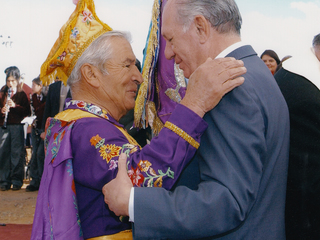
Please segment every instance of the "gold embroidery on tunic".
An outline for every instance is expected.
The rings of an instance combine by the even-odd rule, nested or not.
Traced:
[[[188,134],[181,129],[175,125],[167,121],[164,126],[174,132],[185,140],[191,145],[197,149],[199,148],[200,144],[196,141]]]

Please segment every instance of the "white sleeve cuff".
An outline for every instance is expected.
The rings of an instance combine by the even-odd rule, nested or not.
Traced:
[[[130,222],[134,222],[134,187],[132,187],[130,192],[129,203],[128,209],[129,213],[129,220]]]

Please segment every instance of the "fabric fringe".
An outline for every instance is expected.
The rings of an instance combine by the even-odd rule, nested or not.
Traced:
[[[150,94],[152,78],[153,74],[155,74],[155,67],[157,60],[157,49],[159,45],[159,38],[160,30],[159,28],[161,0],[155,0],[153,5],[152,14],[152,18],[149,31],[149,35],[147,39],[146,48],[146,52],[144,57],[143,66],[142,70],[143,82],[140,87],[138,95],[136,101],[134,112],[134,123],[136,127],[142,128],[146,128],[148,124],[153,121],[151,128],[153,129],[155,124],[159,121],[156,120],[157,114],[155,104],[149,100],[148,92]],[[152,118],[149,113],[150,110],[154,115],[154,120],[150,118]],[[160,119],[158,120],[162,123]]]

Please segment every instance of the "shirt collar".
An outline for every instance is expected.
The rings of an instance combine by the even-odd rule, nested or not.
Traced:
[[[240,42],[237,42],[231,45],[222,51],[216,58],[223,58],[227,56],[227,55],[236,49],[245,45],[242,41],[238,41]]]

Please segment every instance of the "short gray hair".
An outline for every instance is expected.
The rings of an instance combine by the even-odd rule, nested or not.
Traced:
[[[318,35],[314,36],[312,44],[313,44],[313,48],[314,47],[320,46],[320,34],[316,34]]]
[[[108,73],[104,66],[106,62],[112,58],[113,50],[110,40],[114,37],[125,38],[130,44],[131,40],[131,35],[129,32],[115,31],[109,31],[100,36],[91,43],[82,54],[79,58],[72,71],[68,79],[67,84],[71,87],[80,81],[81,77],[81,68],[86,62],[98,68],[104,74],[108,74]]]
[[[186,31],[189,29],[191,23],[194,19],[196,15],[202,15],[211,23],[212,27],[215,27],[219,33],[227,33],[232,32],[237,33],[239,36],[242,23],[242,18],[237,5],[234,0],[176,0],[176,3],[179,4],[178,11],[178,19],[183,25],[183,30]]]

